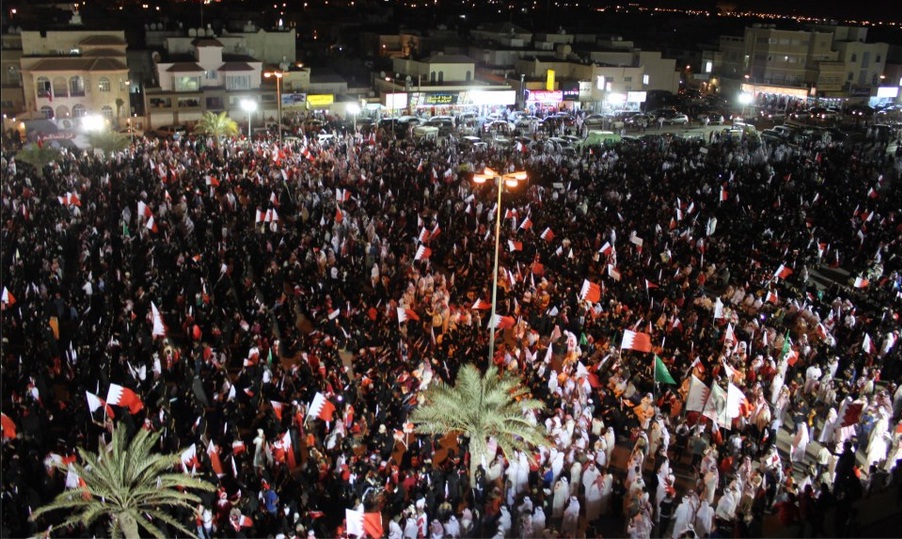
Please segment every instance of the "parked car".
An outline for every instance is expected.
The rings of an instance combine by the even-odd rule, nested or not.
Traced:
[[[690,122],[688,115],[679,113],[674,115],[674,116],[670,118],[665,120],[665,124],[666,123],[677,125],[686,125]]]
[[[117,130],[117,132],[127,137],[135,137],[140,138],[144,136],[144,130],[135,127],[127,126]]]
[[[703,113],[698,116],[698,120],[703,124],[712,125],[723,125],[725,120],[723,115],[718,113]]]
[[[158,137],[163,138],[172,138],[177,140],[186,134],[188,130],[186,126],[182,125],[165,125],[159,127],[154,130],[154,134]]]

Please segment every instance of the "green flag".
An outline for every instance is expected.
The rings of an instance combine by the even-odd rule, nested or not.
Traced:
[[[780,356],[780,361],[784,361],[789,355],[791,351],[791,341],[789,336],[789,332],[788,330],[784,336],[784,342]]]
[[[123,223],[122,228],[122,233],[124,237],[129,237],[129,230],[127,224]]]
[[[654,382],[676,385],[675,381],[672,377],[662,359],[655,354],[655,359]]]

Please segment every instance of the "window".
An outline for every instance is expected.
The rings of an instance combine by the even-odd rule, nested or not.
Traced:
[[[72,111],[72,116],[75,118],[79,118],[84,116],[88,113],[86,109],[82,104],[78,104],[73,106]]]
[[[226,77],[226,90],[243,90],[250,89],[250,77],[246,75],[231,75]]]
[[[881,55],[877,54],[876,57],[875,61],[878,63],[882,62],[881,61]]]
[[[8,69],[8,74],[7,76],[9,84],[17,86],[21,86],[21,76],[19,70],[16,66],[10,66]],[[878,59],[879,62],[879,56]]]
[[[650,77],[648,74],[644,74],[642,78],[642,81],[643,85],[647,85],[650,84]]]
[[[54,77],[52,87],[53,91],[52,94],[54,98],[63,97],[69,97],[69,91],[68,84],[65,78],[61,77]]]
[[[55,117],[61,119],[68,118],[70,114],[69,112],[69,108],[63,105],[57,107],[55,113]]]
[[[857,54],[854,53],[851,55],[850,62],[854,63],[857,62]]]
[[[100,92],[106,93],[111,91],[111,83],[109,78],[105,77],[100,77],[98,83],[98,88]]]
[[[105,106],[101,108],[101,114],[108,120],[112,120],[113,118],[113,109],[109,106]]]
[[[80,97],[85,95],[85,88],[84,79],[80,76],[74,76],[69,79],[69,95],[73,97]]]
[[[623,81],[624,82],[630,82],[632,81],[632,77],[630,76],[624,76]]]
[[[467,72],[466,70],[465,81],[470,81],[472,76],[471,72],[468,70]]]
[[[40,109],[41,115],[42,113],[43,118],[48,119],[52,119],[54,116],[53,109],[49,106],[44,106]]]
[[[208,80],[215,80],[218,78],[217,75],[217,71],[213,70],[207,70],[209,71],[205,71],[205,78]]]
[[[194,91],[198,91],[200,88],[200,77],[192,76],[178,76],[174,82],[174,89],[179,92]]]
[[[854,74],[850,72],[847,76],[847,80],[850,81],[853,79],[854,75]]]
[[[37,96],[40,98],[48,98],[52,96],[51,89],[51,83],[49,79],[45,77],[38,77],[36,81],[36,86]]]

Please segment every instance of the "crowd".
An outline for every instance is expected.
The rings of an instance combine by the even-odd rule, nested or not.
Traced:
[[[113,424],[161,432],[160,450],[179,453],[195,443],[198,461],[190,470],[218,486],[195,511],[173,515],[204,537],[335,537],[347,535],[346,508],[381,513],[384,533],[390,538],[598,536],[605,529],[633,537],[758,536],[767,513],[811,536],[824,531],[823,514],[836,512],[835,532],[842,536],[850,504],[868,489],[900,484],[902,389],[898,389],[900,286],[900,163],[878,145],[810,141],[800,146],[764,146],[753,138],[714,135],[710,141],[653,137],[568,156],[545,146],[463,149],[452,140],[420,145],[382,132],[370,137],[343,135],[326,147],[312,140],[235,142],[143,140],[112,156],[69,150],[39,173],[7,153],[2,161],[3,491],[3,536],[42,534],[53,522],[28,516],[67,487],[53,460],[109,443]],[[429,384],[453,381],[461,364],[487,362],[489,334],[498,338],[493,363],[520,375],[548,412],[532,419],[546,428],[550,443],[531,454],[501,455],[482,465],[471,483],[466,439],[424,437],[407,420]],[[496,187],[470,181],[483,168],[528,171],[529,185],[504,195],[502,209],[495,208]],[[496,211],[502,211],[497,332],[488,332]],[[144,403],[141,410],[90,405],[86,392],[107,399],[111,383],[131,390]],[[102,522],[93,529],[53,529],[52,536],[106,535]],[[625,331],[649,338],[651,350],[623,343]],[[776,447],[782,429],[790,431],[792,447]]]

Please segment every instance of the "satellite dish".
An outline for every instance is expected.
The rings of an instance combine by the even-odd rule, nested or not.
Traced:
[[[379,76],[380,78],[384,79],[386,77],[386,73],[384,71],[380,71]]]
[[[188,30],[188,33],[189,37],[196,37],[197,35],[197,30],[193,28],[192,28]]]
[[[408,74],[405,78],[405,82],[408,83],[410,83],[412,80],[411,76],[409,75]]]

